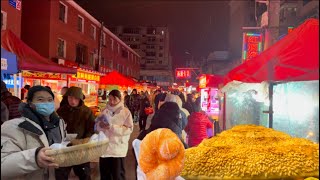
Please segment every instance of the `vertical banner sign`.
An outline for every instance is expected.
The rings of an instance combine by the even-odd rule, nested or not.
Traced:
[[[249,60],[255,57],[259,54],[261,53],[262,49],[262,34],[260,33],[243,33],[243,43],[242,58],[242,62]]]

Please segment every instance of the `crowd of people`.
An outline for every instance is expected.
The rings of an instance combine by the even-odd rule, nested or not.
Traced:
[[[200,98],[196,93],[188,94],[186,100],[184,94],[178,91],[170,92],[164,92],[160,90],[156,90],[150,94],[146,91],[138,92],[135,88],[131,93],[112,90],[108,95],[108,103],[98,117],[95,116],[90,108],[86,106],[84,102],[85,96],[80,87],[63,87],[60,93],[63,97],[61,102],[55,101],[57,94],[52,92],[51,88],[42,86],[25,87],[23,98],[22,100],[12,95],[8,90],[5,83],[2,80],[1,88],[1,178],[8,179],[22,178],[23,179],[45,179],[50,178],[62,180],[66,179],[70,176],[71,168],[80,180],[86,180],[91,179],[91,175],[90,162],[70,167],[60,167],[52,161],[53,159],[45,155],[45,151],[49,149],[49,146],[55,143],[61,143],[65,138],[67,134],[77,134],[77,139],[82,139],[90,137],[95,133],[101,131],[109,138],[109,145],[105,153],[99,160],[100,177],[102,180],[109,179],[125,179],[125,158],[128,152],[129,140],[135,124],[139,124],[139,128],[140,132],[138,137],[133,137],[141,140],[149,133],[159,128],[167,128],[173,131],[181,140],[185,148],[196,146],[204,139],[208,138],[207,129],[213,128],[213,124],[205,113],[201,111],[200,102]],[[151,119],[151,124],[147,128],[147,119]]]

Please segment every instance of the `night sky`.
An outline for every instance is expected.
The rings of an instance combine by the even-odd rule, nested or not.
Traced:
[[[150,25],[159,26],[168,26],[170,33],[170,48],[173,60],[179,66],[187,58],[186,51],[190,52],[196,59],[202,57],[207,57],[210,52],[217,50],[228,50],[228,44],[229,9],[228,5],[229,1],[217,0],[206,1],[198,0],[186,0],[182,1],[166,0],[82,0],[76,0],[77,3],[85,9],[98,20],[105,23],[107,27],[111,25],[129,25],[146,26]]]

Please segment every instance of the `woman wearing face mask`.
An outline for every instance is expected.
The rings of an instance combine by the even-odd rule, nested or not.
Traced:
[[[124,160],[127,154],[128,148],[128,144],[130,136],[133,130],[133,123],[132,116],[128,108],[126,108],[121,100],[121,95],[120,91],[116,90],[112,90],[109,94],[109,100],[106,108],[96,120],[96,127],[98,131],[103,131],[109,139],[109,144],[107,148],[106,152],[100,159],[100,174],[101,180],[108,180],[110,179],[121,180],[125,179],[125,171]]]
[[[54,96],[51,90],[42,86],[35,86],[30,88],[27,95],[27,103],[21,103],[19,109],[22,113],[22,117],[14,119],[4,122],[1,128],[1,178],[6,179],[54,179],[54,168],[58,168],[57,164],[53,163],[53,159],[45,155],[45,152],[52,143],[61,143],[66,134],[65,128],[66,126],[63,120],[59,118],[57,114],[54,111]]]

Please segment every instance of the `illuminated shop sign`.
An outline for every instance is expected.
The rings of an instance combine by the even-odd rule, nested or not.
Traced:
[[[72,78],[77,78],[79,80],[91,81],[95,81],[99,82],[100,80],[100,76],[98,75],[84,72],[78,71],[76,75],[72,75]]]
[[[249,60],[257,56],[257,55],[261,53],[262,49],[262,34],[260,33],[243,33],[243,46],[242,57],[243,61]]]
[[[24,71],[23,70],[22,75],[25,78],[40,79],[44,79],[59,80],[66,80],[67,78],[65,74],[55,73],[50,73],[36,72],[32,72]]]
[[[199,79],[199,88],[206,88],[207,82],[206,81],[207,79],[205,75],[202,75]]]
[[[191,77],[191,70],[189,69],[176,69],[176,73],[175,71],[176,77],[178,79],[190,79]]]

